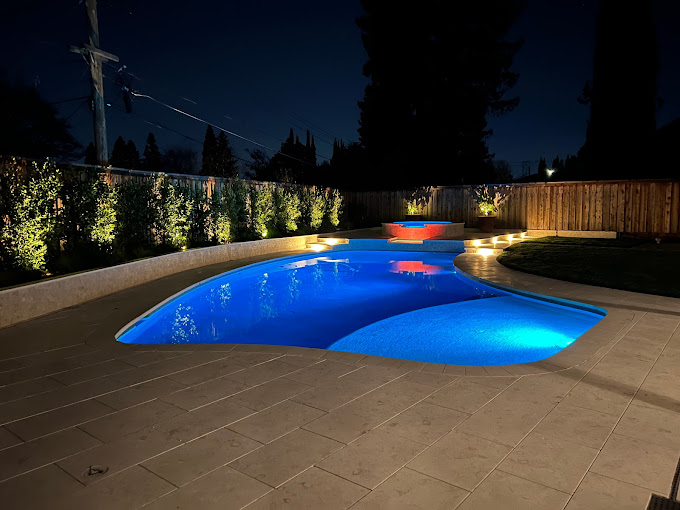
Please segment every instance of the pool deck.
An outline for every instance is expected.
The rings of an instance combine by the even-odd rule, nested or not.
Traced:
[[[232,268],[268,258],[261,257],[200,268],[161,279],[0,331],[0,500],[3,508],[190,509],[426,509],[645,509],[652,492],[668,496],[680,453],[680,300],[558,281],[508,270],[491,257],[463,254],[454,261],[463,272],[526,291],[594,304],[609,310],[606,318],[562,352],[542,362],[498,367],[459,367],[294,347],[250,345],[121,345],[113,339],[118,329],[156,303],[193,283]]]

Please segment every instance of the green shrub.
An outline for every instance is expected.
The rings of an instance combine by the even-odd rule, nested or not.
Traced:
[[[239,179],[234,179],[228,186],[224,186],[222,191],[223,199],[227,204],[229,218],[233,232],[232,239],[242,239],[248,236],[249,210],[248,212],[249,190],[247,184],[243,181]]]
[[[275,216],[274,187],[267,184],[251,188],[251,222],[253,233],[256,238],[263,239],[271,236],[274,225]]]
[[[342,203],[342,197],[338,189],[328,190],[327,202],[326,200],[327,209],[326,213],[329,221],[333,227],[337,227],[340,222],[339,218],[341,213]]]
[[[58,229],[56,213],[56,202],[62,185],[61,172],[50,160],[41,164],[33,163],[30,171],[25,171],[14,158],[3,170],[2,186],[3,194],[2,205],[4,220],[0,240],[6,259],[5,264],[27,271],[47,271],[51,250],[54,254],[58,248]]]
[[[324,194],[315,188],[307,188],[302,191],[303,198],[302,198],[304,214],[304,220],[306,225],[313,230],[317,230],[321,226],[326,210],[326,202]]]
[[[191,245],[195,246],[200,245],[204,245],[211,241],[210,227],[211,207],[211,200],[209,200],[203,188],[194,188],[191,194],[192,202],[189,237]]]
[[[302,214],[299,194],[293,190],[277,187],[275,191],[276,226],[279,232],[284,233],[288,233],[295,232],[298,228],[298,222]]]
[[[117,187],[117,201],[114,208],[118,223],[118,234],[115,241],[122,251],[129,254],[134,253],[138,248],[154,243],[154,226],[157,220],[156,201],[154,195],[154,183],[150,180],[139,181],[135,180],[126,180]]]
[[[96,207],[93,221],[89,230],[90,240],[106,251],[110,250],[116,237],[117,223],[117,214],[116,210],[118,195],[116,188],[110,186],[100,178],[92,184],[95,189]]]
[[[229,204],[223,198],[221,190],[215,189],[212,195],[210,203],[210,209],[208,221],[208,229],[210,240],[218,244],[224,244],[233,241],[234,231],[229,211]]]
[[[177,249],[186,249],[189,241],[189,233],[191,225],[191,216],[193,205],[190,189],[184,185],[171,183],[167,178],[161,177],[156,181],[155,192],[157,214],[156,233],[161,244],[166,244]]]

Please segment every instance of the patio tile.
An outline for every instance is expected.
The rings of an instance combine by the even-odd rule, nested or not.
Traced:
[[[272,360],[226,376],[228,378],[241,384],[248,386],[255,386],[273,380],[301,369],[297,367],[277,360]]]
[[[525,479],[509,474],[494,470],[456,510],[498,510],[500,501],[504,508],[515,510],[531,510],[560,509],[564,507],[569,499],[570,495]]]
[[[191,353],[191,349],[187,349],[186,351],[152,351],[133,353],[119,359],[120,360],[133,366],[138,367],[181,356],[185,356]]]
[[[178,441],[163,433],[149,428],[129,435],[112,442],[103,444],[67,458],[57,463],[63,469],[85,485],[101,480],[180,445]],[[88,476],[87,472],[90,466],[98,466],[96,465],[109,467],[107,472],[93,476]]]
[[[124,371],[133,369],[133,366],[118,360],[111,360],[105,362],[87,366],[51,375],[52,378],[61,383],[67,385],[71,385]]]
[[[192,410],[220,399],[225,398],[240,392],[249,387],[226,377],[222,377],[160,397],[164,401],[186,410]]]
[[[308,367],[312,365],[315,365],[323,361],[320,356],[316,357],[297,355],[284,355],[277,358],[276,357],[277,361],[283,362],[299,368]]]
[[[115,410],[109,407],[104,405],[93,399],[78,402],[78,403],[63,407],[14,422],[7,424],[6,427],[24,440],[27,441],[101,417],[115,412]]]
[[[21,439],[4,427],[0,427],[0,450],[12,446],[19,444],[23,442]]]
[[[49,391],[65,386],[49,377],[40,377],[42,378],[33,379],[26,381],[5,386],[0,388],[0,403],[8,402],[14,400]]]
[[[430,445],[448,433],[456,426],[470,416],[464,413],[425,402],[421,402],[389,420],[377,429],[424,444]]]
[[[267,443],[325,414],[323,411],[291,401],[285,401],[229,426],[231,429],[263,443]]]
[[[459,381],[479,384],[502,390],[516,382],[519,378],[515,376],[506,375],[508,376],[489,376],[485,377],[467,376],[461,378]]]
[[[289,480],[344,446],[344,444],[301,429],[298,429],[238,459],[230,464],[231,467],[273,487],[277,487]]]
[[[226,358],[181,371],[166,376],[170,379],[185,385],[190,386],[199,384],[231,374],[245,369],[247,367],[237,364]]]
[[[639,406],[633,403],[626,411],[614,431],[615,433],[626,436],[647,441],[678,450],[680,450],[680,414],[669,411],[650,408]]]
[[[459,411],[470,414],[474,413],[503,391],[503,388],[496,388],[489,386],[467,381],[463,379],[459,379],[446,387],[438,391],[428,398],[427,402]]]
[[[257,411],[264,409],[294,396],[312,389],[312,386],[284,378],[281,378],[243,391],[229,398],[230,401]]]
[[[342,442],[348,443],[404,410],[428,396],[434,389],[430,387],[413,382],[397,380],[388,383],[362,396],[351,402],[304,426],[305,429]]]
[[[300,370],[292,374],[286,376],[285,378],[298,382],[312,386],[318,386],[336,379],[348,373],[359,369],[359,367],[331,361],[325,360],[321,362]]]
[[[23,443],[0,451],[0,481],[54,462],[73,454],[95,447],[101,443],[95,438],[76,428],[72,428],[28,442]]]
[[[416,442],[377,430],[373,430],[317,464],[318,467],[335,474],[369,489],[373,489],[425,449],[425,446]]]
[[[423,474],[405,468],[400,470],[392,476],[353,506],[351,510],[412,510],[425,507],[429,510],[448,510],[456,507],[469,493],[464,490]]]
[[[547,438],[537,433],[531,433],[506,458],[496,469],[569,493],[573,493],[595,458],[599,454],[599,449],[591,448],[553,437]]]
[[[138,508],[174,490],[174,486],[166,481],[143,468],[138,466],[134,466],[104,480],[72,492],[64,498],[56,501],[54,508],[68,510],[75,508],[95,508],[99,510],[116,510],[124,508]]]
[[[286,509],[307,510],[346,510],[370,491],[349,481],[317,468],[311,468],[289,481],[282,487],[272,491],[249,506],[247,510],[282,510]]]
[[[680,385],[668,383],[677,379],[679,370],[677,367],[677,361],[670,365],[665,364],[660,359],[643,383],[638,392],[635,396],[634,403],[641,406],[680,413]]]
[[[651,494],[649,490],[594,473],[589,472],[581,483],[565,510],[588,510],[609,508],[619,510],[645,510]]]
[[[52,508],[56,500],[81,489],[82,485],[71,476],[53,464],[48,465],[0,483],[0,500],[2,504],[3,510],[19,510]]]
[[[213,403],[154,425],[154,429],[161,431],[181,442],[185,442],[214,431],[241,419],[254,413],[251,409],[233,403],[225,399]]]
[[[99,379],[71,386],[58,388],[54,390],[0,405],[0,424],[13,421],[39,413],[48,411],[66,405],[107,393],[121,388],[123,384],[105,377]]]
[[[587,374],[570,392],[564,399],[562,403],[593,410],[617,416],[621,415],[629,404],[637,388],[624,381],[617,382],[595,375]]]
[[[442,374],[438,374],[419,371],[413,371],[401,377],[401,380],[413,382],[438,389],[444,387],[453,382],[459,379],[459,376],[455,376]]]
[[[187,510],[199,509],[204,510],[239,510],[249,503],[255,500],[270,491],[270,487],[227,466],[223,466],[212,472],[189,483],[144,507],[144,510],[164,510],[168,509]]]
[[[223,428],[192,441],[186,443],[181,446],[142,463],[144,467],[157,474],[163,478],[178,486],[182,486],[211,471],[261,446],[259,442],[250,439],[227,428]]]
[[[160,400],[153,400],[82,424],[78,427],[103,442],[110,442],[124,436],[187,412]]]
[[[166,378],[158,378],[147,382],[131,386],[109,393],[96,397],[97,400],[117,410],[125,409],[163,396],[186,388],[186,386]]]
[[[492,441],[462,433],[454,430],[408,464],[407,467],[467,490],[472,490],[496,467],[511,450],[509,447]]]
[[[637,439],[630,438],[616,434],[612,434],[594,463],[590,471],[649,489],[660,494],[665,494],[669,491],[680,451]]]
[[[57,359],[44,364],[27,366],[27,367],[0,373],[0,386],[22,382],[73,369],[79,368],[78,364],[72,361],[63,359]]]
[[[187,355],[175,357],[116,374],[110,376],[114,379],[129,385],[137,384],[161,377],[167,376],[180,371],[224,358],[228,356],[230,352],[197,351]]]
[[[394,371],[362,368],[346,375],[322,386],[311,389],[292,398],[296,401],[325,411],[330,411],[343,405],[397,378],[400,374]]]
[[[232,363],[246,367],[250,367],[264,363],[282,356],[280,354],[255,352],[235,352],[231,351],[227,359]]]
[[[365,356],[357,353],[337,351],[328,350],[323,356],[323,359],[331,360],[351,364],[355,364]]]
[[[561,438],[588,447],[600,449],[612,431],[618,420],[616,416],[562,403],[557,406],[533,431],[549,437]]]
[[[448,367],[445,364],[427,363],[421,368],[421,372],[427,373],[442,374],[444,373],[444,369]],[[464,368],[462,373],[454,371],[448,375],[464,375]]]

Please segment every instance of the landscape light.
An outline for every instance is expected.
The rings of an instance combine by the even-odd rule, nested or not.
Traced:
[[[473,242],[473,246],[477,247],[482,245],[481,240],[477,239],[476,238]]]
[[[549,178],[555,173],[555,169],[547,169],[546,167],[546,173],[548,178]]]
[[[477,250],[477,253],[485,257],[486,257],[493,254],[493,250],[491,249],[486,248],[482,248]]]

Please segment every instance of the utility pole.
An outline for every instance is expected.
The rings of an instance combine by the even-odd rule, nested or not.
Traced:
[[[96,0],[85,0],[85,6],[89,25],[88,42],[80,47],[70,46],[71,51],[82,55],[89,64],[91,75],[94,134],[94,143],[96,151],[98,164],[104,166],[108,165],[108,156],[103,85],[103,76],[102,63],[107,60],[118,62],[118,57],[99,48],[99,33]]]

